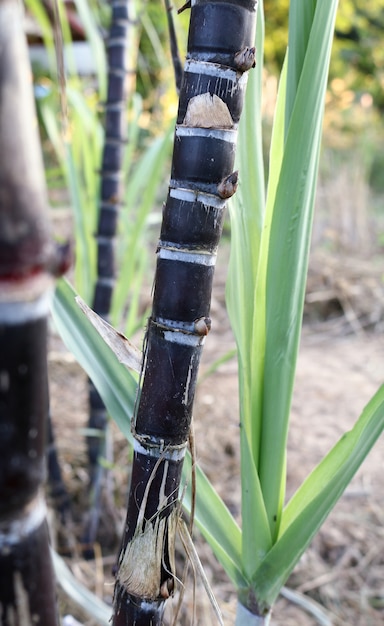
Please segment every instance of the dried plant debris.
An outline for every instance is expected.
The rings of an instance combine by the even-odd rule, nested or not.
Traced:
[[[349,255],[332,254],[320,251],[315,253],[310,260],[305,303],[305,314],[308,321],[326,321],[330,329],[338,333],[360,332],[366,329],[381,330],[384,322],[384,262],[380,259],[364,259]]]
[[[121,333],[95,313],[78,295],[76,301],[78,305],[100,335],[116,356],[120,363],[124,364],[127,368],[140,373],[142,361],[142,353],[136,346]]]
[[[234,124],[227,105],[217,95],[208,93],[204,93],[190,99],[184,120],[182,125],[190,127],[208,128],[232,129]]]

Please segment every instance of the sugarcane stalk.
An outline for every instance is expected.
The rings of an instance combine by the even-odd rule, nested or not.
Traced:
[[[43,485],[45,477],[45,429],[48,413],[47,341],[47,320],[54,275],[65,269],[68,260],[60,255],[53,244],[48,219],[48,209],[43,166],[37,131],[27,47],[23,31],[23,14],[19,0],[0,0],[0,152],[2,156],[0,163],[0,488],[0,618],[2,626],[31,625],[52,626],[58,623],[54,577],[50,553]]]
[[[132,81],[135,75],[135,69],[131,67],[130,40],[134,38],[134,30],[133,3],[128,0],[111,0],[111,21],[108,37],[106,41],[108,65],[108,76],[107,99],[105,105],[105,136],[102,160],[99,214],[97,233],[97,276],[92,305],[94,311],[104,319],[108,320],[110,312],[116,273],[115,244],[119,212],[122,204],[123,187],[122,182],[122,167],[125,145],[127,138],[127,114],[126,107],[128,94],[132,91]],[[83,537],[84,555],[91,558],[93,554],[93,545],[96,539],[100,513],[102,484],[104,471],[98,460],[103,455],[105,446],[105,431],[107,423],[107,412],[104,404],[93,383],[89,379],[89,429],[99,431],[99,436],[87,436],[87,442],[92,500],[89,516]]]
[[[226,201],[237,189],[237,172],[233,172],[238,124],[243,104],[248,70],[254,65],[255,51],[253,47],[256,18],[256,0],[217,2],[198,0],[192,3],[188,42],[188,51],[180,93],[169,190],[164,209],[157,258],[152,310],[146,333],[142,379],[132,425],[135,444],[126,523],[119,556],[114,598],[114,626],[161,625],[166,600],[173,595],[175,587],[174,545],[179,513],[178,495],[182,466],[188,440],[196,382],[202,349],[211,325],[209,316],[213,275]]]

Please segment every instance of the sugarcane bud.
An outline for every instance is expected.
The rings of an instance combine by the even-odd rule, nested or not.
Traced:
[[[69,269],[72,264],[73,258],[73,250],[71,242],[68,241],[62,244],[57,244],[55,248],[52,256],[49,260],[47,264],[47,269],[50,274],[55,277],[59,277],[65,274]]]
[[[231,197],[236,192],[238,184],[238,171],[235,171],[223,179],[219,184],[217,190],[219,195],[222,199],[226,199]]]
[[[211,319],[207,317],[201,317],[194,322],[194,327],[196,334],[200,335],[201,336],[206,336],[210,330],[211,328]]]
[[[212,95],[208,92],[192,97],[189,101],[185,117],[183,122],[183,126],[205,128],[214,128],[229,129],[233,128],[233,121],[226,103],[215,94]]]
[[[167,579],[167,580],[163,582],[160,588],[160,594],[162,598],[167,599],[172,595],[173,595],[174,587],[174,579],[170,578]]]
[[[234,57],[234,61],[237,69],[242,72],[248,71],[256,65],[255,57],[256,55],[256,47],[247,47],[237,52]]]

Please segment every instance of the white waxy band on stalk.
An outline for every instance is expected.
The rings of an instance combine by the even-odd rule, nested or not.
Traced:
[[[206,206],[211,207],[217,209],[224,209],[226,204],[225,200],[217,197],[212,194],[204,193],[197,190],[196,191],[183,188],[171,188],[169,192],[170,197],[183,201],[192,203],[196,202],[200,202]]]
[[[181,331],[174,330],[166,330],[164,333],[165,340],[174,343],[178,343],[184,345],[188,345],[192,347],[197,347],[203,345],[205,341],[205,336],[195,335],[191,334],[187,334]]]
[[[187,250],[183,250],[176,248],[160,248],[158,252],[158,256],[159,258],[173,261],[177,261],[196,264],[206,266],[214,266],[216,262],[216,255],[211,253],[203,253],[199,252],[197,253],[191,252]]]
[[[151,612],[155,609],[156,610],[158,610],[159,606],[159,603],[157,602],[151,602],[147,600],[141,600],[139,604],[139,608],[147,612]]]
[[[239,86],[242,83],[246,84],[247,80],[247,76],[245,73],[238,77],[236,70],[229,68],[223,68],[223,66],[216,63],[191,59],[185,62],[184,68],[185,72],[200,74],[226,79],[235,83]]]
[[[178,125],[175,131],[176,137],[198,137],[196,136],[218,139],[226,142],[235,144],[237,139],[237,130],[227,129],[219,129],[195,127],[186,126]]]
[[[102,277],[98,277],[97,279],[97,283],[101,285],[109,286],[109,287],[113,288],[115,284],[115,280],[114,278]]]
[[[186,451],[187,443],[180,446],[174,447],[165,446],[163,442],[156,442],[156,444],[148,442],[149,445],[147,446],[142,445],[138,439],[134,437],[134,444],[133,442],[134,451],[140,454],[156,458],[161,458],[165,460],[180,461],[184,459]]]
[[[50,291],[45,292],[36,299],[24,301],[18,301],[0,302],[0,322],[7,325],[18,325],[45,317],[49,314],[52,294]]]
[[[19,544],[37,529],[43,522],[46,516],[46,505],[43,496],[39,493],[34,500],[27,504],[21,512],[17,513],[18,517],[12,520],[0,520],[0,553],[5,547]]]
[[[173,320],[161,317],[157,317],[153,320],[157,325],[161,325],[167,329],[185,332],[190,333],[195,333],[195,321],[191,322],[180,321],[178,320]]]

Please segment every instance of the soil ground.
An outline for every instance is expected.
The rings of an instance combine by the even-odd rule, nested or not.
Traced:
[[[306,314],[298,362],[288,449],[288,495],[292,493],[309,472],[345,431],[351,428],[365,405],[384,379],[384,345],[382,340],[383,264],[343,258],[325,260],[318,256],[311,264],[308,287]],[[294,571],[275,607],[272,622],[276,626],[314,626],[318,624],[357,626],[378,626],[384,623],[384,441],[381,437]],[[53,336],[49,356],[51,379],[52,410],[65,480],[74,504],[74,526],[66,531],[72,546],[72,554],[67,561],[76,577],[107,601],[111,600],[113,579],[111,572],[118,545],[117,537],[123,523],[129,470],[127,461],[129,456],[124,439],[112,426],[115,462],[112,472],[113,489],[108,489],[100,532],[100,547],[95,561],[87,562],[79,557],[78,540],[87,505],[87,480],[85,445],[82,430],[86,423],[86,378],[72,357],[63,349],[57,337]],[[195,434],[198,461],[235,516],[239,516],[240,508],[237,380],[236,361],[232,358],[199,384],[194,412]],[[224,305],[225,268],[218,266],[212,306],[212,331],[207,339],[201,373],[216,359],[235,346]],[[197,536],[196,545],[208,578],[221,608],[226,626],[234,623],[236,597],[230,583],[205,543]],[[183,625],[192,624],[192,604],[196,605],[195,625],[215,625],[215,618],[201,582],[197,578],[195,601],[192,594],[193,580],[189,577],[185,602],[178,623]],[[61,611],[70,612],[84,624],[93,624],[64,598]],[[114,512],[112,498],[118,508]]]

